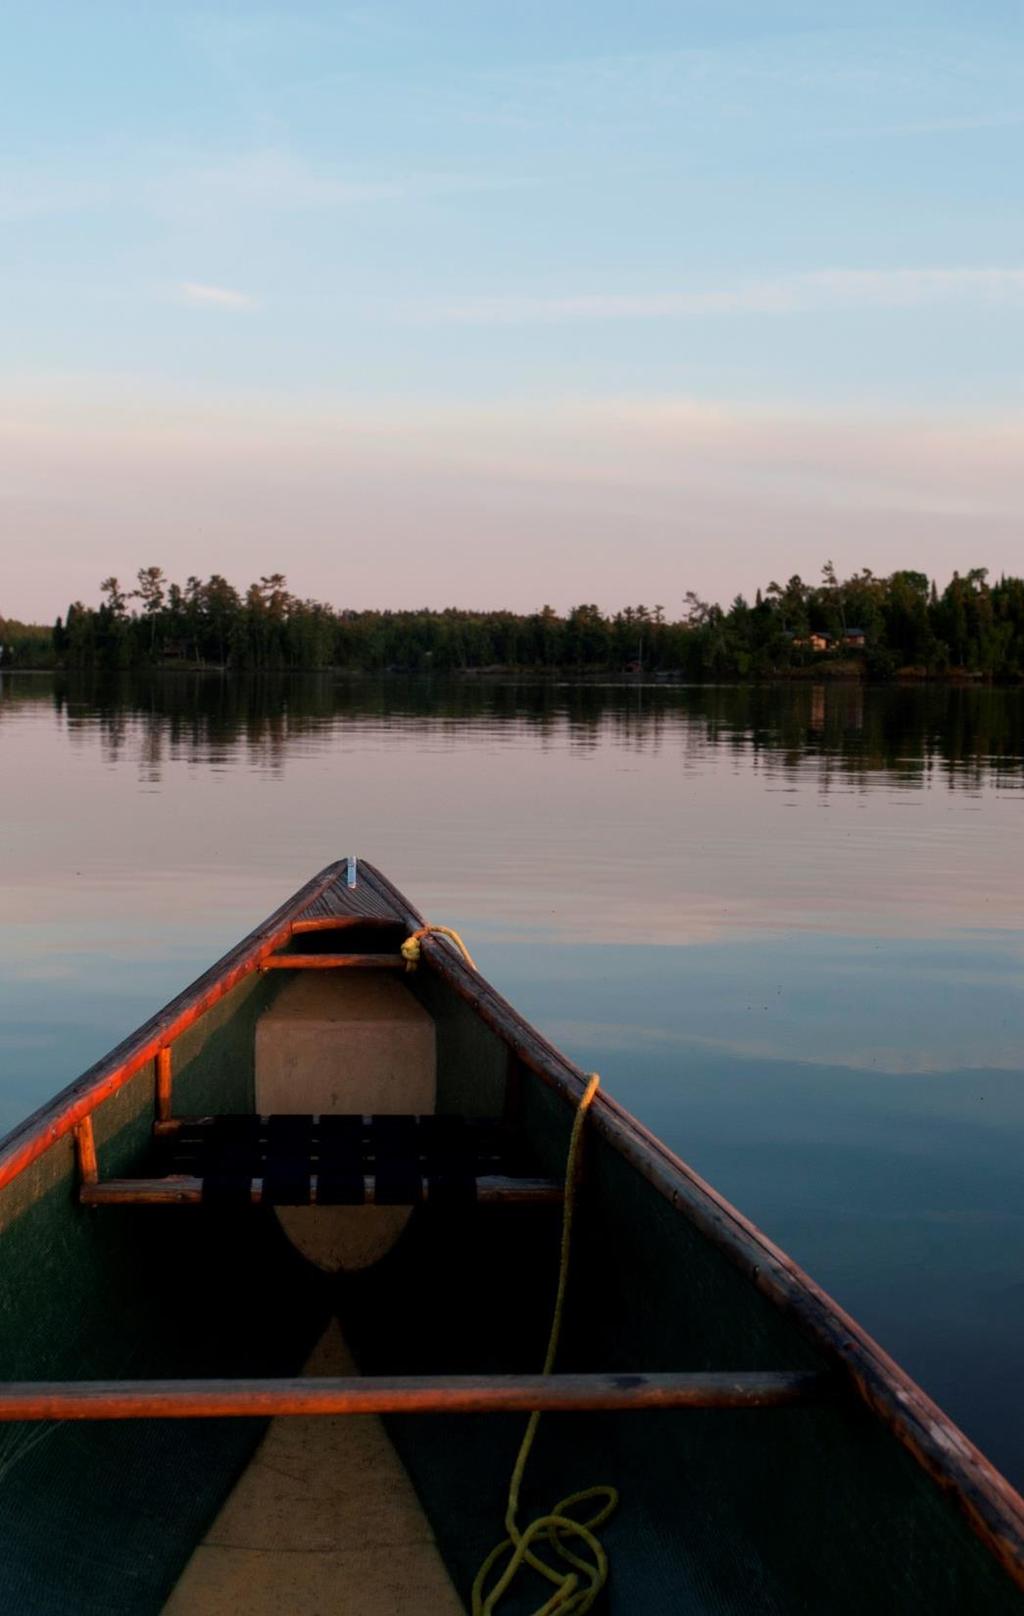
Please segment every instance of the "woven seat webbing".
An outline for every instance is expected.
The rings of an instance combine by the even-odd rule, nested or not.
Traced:
[[[367,1180],[373,1181],[373,1198],[377,1204],[410,1205],[423,1200],[425,1189],[431,1200],[446,1204],[469,1204],[475,1200],[477,1175],[508,1170],[507,1157],[514,1142],[493,1122],[470,1122],[459,1116],[376,1115],[372,1116],[277,1114],[267,1117],[244,1115],[182,1121],[179,1129],[164,1140],[164,1170],[201,1179],[203,1202],[240,1204],[251,1199],[254,1178],[262,1181],[262,1199],[273,1205],[308,1205],[314,1176],[319,1204],[358,1205],[365,1201]]]

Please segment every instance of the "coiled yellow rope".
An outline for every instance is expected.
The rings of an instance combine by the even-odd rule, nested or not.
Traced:
[[[537,1518],[521,1533],[516,1523],[521,1485],[540,1419],[540,1411],[531,1412],[511,1476],[505,1520],[507,1537],[492,1550],[480,1568],[472,1589],[472,1616],[490,1616],[524,1565],[529,1566],[555,1585],[555,1591],[533,1616],[581,1616],[592,1608],[608,1577],[608,1558],[596,1532],[618,1505],[617,1489],[603,1484],[577,1492],[559,1501],[550,1513]],[[548,1375],[553,1369],[561,1331],[568,1276],[575,1193],[584,1120],[601,1080],[592,1073],[574,1117],[566,1168],[559,1273],[552,1321],[542,1373]],[[601,1498],[605,1501],[586,1519],[575,1519],[568,1511]],[[494,1585],[486,1591],[492,1573],[505,1554],[509,1560]],[[553,1564],[537,1551],[546,1547],[562,1564]]]
[[[412,933],[401,946],[401,955],[406,960],[406,972],[415,970],[419,962],[421,954],[421,940],[428,935],[442,935],[453,941],[471,968],[476,969],[475,962],[459,933],[453,929],[440,925],[432,925],[428,924]]]

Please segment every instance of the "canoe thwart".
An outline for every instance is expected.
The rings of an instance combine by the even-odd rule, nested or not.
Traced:
[[[362,1414],[467,1413],[534,1411],[628,1411],[650,1409],[757,1409],[822,1401],[834,1392],[834,1381],[826,1373],[770,1370],[665,1373],[601,1373],[491,1376],[294,1378],[290,1379],[39,1382],[0,1383],[0,1421],[293,1416]]]
[[[503,1204],[558,1204],[564,1196],[561,1181],[545,1178],[514,1178],[498,1174],[448,1181],[443,1176],[406,1178],[400,1186],[372,1175],[337,1178],[319,1174],[271,1178],[258,1176],[200,1177],[176,1174],[160,1178],[126,1178],[82,1183],[78,1200],[85,1206],[120,1205],[228,1205],[265,1204],[280,1206],[324,1205],[337,1206],[384,1206]]]
[[[318,953],[314,954],[292,954],[269,955],[261,962],[260,969],[266,971],[273,969],[302,970],[353,969],[406,970],[406,963],[400,954],[373,954],[369,953],[337,954]]]
[[[341,1115],[279,1114],[264,1116],[249,1114],[158,1120],[154,1123],[154,1162],[140,1175],[99,1181],[96,1172],[81,1174],[80,1201],[86,1205],[166,1204],[388,1205],[556,1202],[562,1200],[562,1182],[537,1173],[516,1133],[495,1120],[442,1115]]]
[[[300,918],[291,923],[290,936],[330,932],[342,933],[348,930],[392,932],[405,937],[409,929],[398,915],[329,914],[313,917]]]

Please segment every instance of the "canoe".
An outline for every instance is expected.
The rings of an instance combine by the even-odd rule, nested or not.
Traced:
[[[997,1613],[1024,1611],[1024,1501],[921,1389],[799,1267],[508,1005],[475,968],[459,939],[431,926],[373,866],[344,859],[322,872],[169,1005],[10,1134],[0,1147],[0,1612],[184,1615],[469,1611],[478,1570],[505,1537],[511,1474],[524,1461],[511,1534],[547,1572],[524,1565],[502,1586],[517,1544],[499,1549],[475,1607],[509,1615],[546,1609],[740,1616]],[[536,1410],[530,1450],[521,1453],[528,1411]]]

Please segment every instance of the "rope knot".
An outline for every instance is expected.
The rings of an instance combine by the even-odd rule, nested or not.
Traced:
[[[403,943],[400,950],[402,957],[406,963],[406,972],[414,971],[420,962],[422,950],[421,945],[423,939],[431,935],[438,935],[446,937],[453,942],[471,969],[476,969],[475,963],[459,933],[454,929],[441,925],[426,924],[411,934]]]

